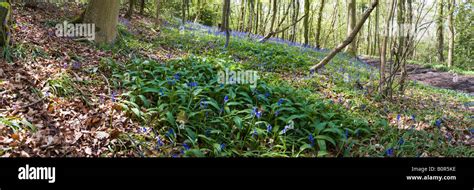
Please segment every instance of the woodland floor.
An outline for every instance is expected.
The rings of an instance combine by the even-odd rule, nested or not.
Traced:
[[[411,80],[420,82],[424,84],[440,88],[458,91],[467,93],[474,96],[474,76],[460,75],[454,73],[442,71],[414,64],[407,64],[408,78]],[[380,67],[380,60],[378,59],[363,58],[362,60],[371,65],[378,68]],[[457,76],[457,82],[455,79]]]
[[[0,116],[13,120],[27,119],[29,125],[34,125],[37,132],[18,128],[14,131],[8,127],[0,125],[0,157],[23,157],[38,156],[43,157],[58,156],[62,157],[66,156],[136,156],[133,150],[116,151],[113,155],[109,150],[122,143],[115,138],[120,134],[139,133],[140,126],[114,107],[114,100],[120,98],[121,90],[111,92],[108,74],[98,71],[103,57],[110,57],[117,61],[131,59],[126,56],[99,49],[90,44],[75,41],[71,39],[59,38],[54,37],[54,28],[49,21],[59,18],[70,19],[71,15],[80,15],[80,8],[72,6],[62,10],[54,7],[46,7],[36,10],[20,7],[16,8],[13,13],[16,24],[13,35],[15,46],[13,63],[0,62]],[[459,76],[458,82],[453,82],[454,74],[425,68],[415,65],[409,65],[409,78],[414,80],[437,87],[462,91],[473,94],[474,90],[473,76]],[[165,60],[181,54],[163,47],[153,52],[135,52],[156,60]],[[63,76],[72,76],[69,84],[61,84],[76,90],[70,92],[65,89],[52,89],[54,85]],[[136,32],[145,36],[157,36],[157,34],[147,34],[148,31],[138,29]],[[369,64],[376,66],[380,63],[376,60],[366,60]],[[150,22],[145,18],[140,18],[142,22]],[[55,95],[50,95],[49,91],[56,91]],[[110,124],[114,128],[107,128]],[[127,144],[134,143],[128,140]]]

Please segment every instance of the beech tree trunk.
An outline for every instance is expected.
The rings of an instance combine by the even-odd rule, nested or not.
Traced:
[[[113,43],[116,38],[117,32],[117,28],[116,28],[118,21],[119,11],[120,5],[119,1],[115,0],[91,0],[87,8],[85,13],[83,23],[94,23],[96,28],[96,33],[95,37],[96,37],[95,41],[98,43]]]
[[[351,34],[355,27],[356,23],[356,0],[348,0],[348,25],[347,34],[348,36]],[[352,55],[356,55],[357,53],[357,44],[351,40],[351,43],[349,44],[348,45],[345,51],[345,52],[350,54]],[[354,38],[356,37],[355,35]]]

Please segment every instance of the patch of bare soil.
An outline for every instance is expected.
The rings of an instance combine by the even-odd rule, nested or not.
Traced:
[[[422,83],[428,85],[440,88],[453,90],[467,93],[474,96],[474,77],[472,76],[459,75],[455,73],[452,73],[424,67],[420,65],[408,64],[407,66],[408,78],[411,80],[417,81]],[[363,61],[372,66],[379,68],[380,66],[380,60],[367,58],[362,58],[362,62]]]

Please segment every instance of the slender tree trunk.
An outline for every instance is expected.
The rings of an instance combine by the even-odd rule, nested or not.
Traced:
[[[356,21],[356,0],[347,0],[348,2],[348,24],[347,35],[349,36],[351,34],[355,27]],[[351,43],[347,47],[345,51],[350,54],[352,55],[356,55],[357,53],[357,44],[351,40]]]
[[[304,32],[304,44],[306,47],[309,43],[309,16],[310,16],[309,12],[310,6],[310,2],[309,0],[305,0],[304,3],[304,12],[306,16],[305,17],[303,22]]]
[[[156,0],[156,7],[157,5],[156,10],[156,15],[155,22],[158,26],[161,22],[160,17],[161,10],[160,12],[161,4],[160,0]]]
[[[239,30],[241,31],[245,31],[245,0],[241,0],[241,8],[240,12],[241,10],[240,23]]]
[[[141,0],[140,5],[140,15],[143,15],[144,14],[145,4],[145,0]]]
[[[319,49],[320,48],[321,48],[320,40],[321,32],[321,28],[323,12],[325,4],[325,0],[321,0],[321,2],[318,14],[318,19],[317,21],[315,41],[316,41],[315,47]]]
[[[129,0],[129,8],[125,16],[127,18],[131,18],[133,14],[135,2],[137,0]]]
[[[230,0],[224,0],[224,10],[223,15],[225,15],[224,18],[223,23],[225,30],[226,37],[225,48],[227,48],[229,44],[230,40],[230,31],[229,27],[230,15]]]
[[[440,62],[444,62],[445,60],[443,53],[444,51],[444,26],[443,28],[444,22],[443,23],[444,19],[443,20],[444,13],[444,0],[438,0],[438,6],[437,25],[437,38],[438,42],[437,46],[438,54],[438,61]]]
[[[380,68],[380,76],[379,89],[379,93],[383,95],[384,86],[386,81],[385,76],[386,70],[385,70],[387,62],[387,47],[389,39],[391,32],[391,21],[393,17],[394,13],[394,11],[395,1],[391,1],[390,6],[386,7],[388,8],[389,15],[387,17],[385,31],[383,37],[382,45],[380,47],[380,61],[381,59]]]
[[[448,58],[448,67],[452,67],[453,65],[454,49],[455,37],[454,18],[455,2],[456,4],[455,0],[452,0],[452,1],[448,3],[449,16],[448,17],[449,36]]]
[[[378,0],[373,0],[370,6],[363,15],[362,17],[356,25],[354,29],[349,36],[345,39],[343,43],[341,44],[332,51],[322,60],[316,65],[315,65],[309,69],[313,70],[317,70],[325,65],[337,54],[353,41],[357,34],[360,30],[367,19],[370,15],[371,13],[377,5],[378,4]]]
[[[182,0],[182,13],[181,18],[182,16],[181,21],[182,19],[182,25],[185,25],[186,21],[186,6],[187,0]]]
[[[250,34],[252,31],[254,16],[255,12],[254,14],[255,0],[248,0],[249,13],[248,18],[247,29],[246,31]]]

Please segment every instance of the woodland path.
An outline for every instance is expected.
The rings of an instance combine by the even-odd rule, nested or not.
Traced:
[[[464,92],[474,96],[474,76],[463,75],[459,75],[454,73],[447,72],[425,67],[420,65],[411,64],[407,64],[408,78],[411,80],[417,81],[435,87],[453,90]],[[372,66],[379,68],[380,64],[380,60],[371,58],[361,57],[361,60]],[[457,81],[454,79],[457,75]]]

